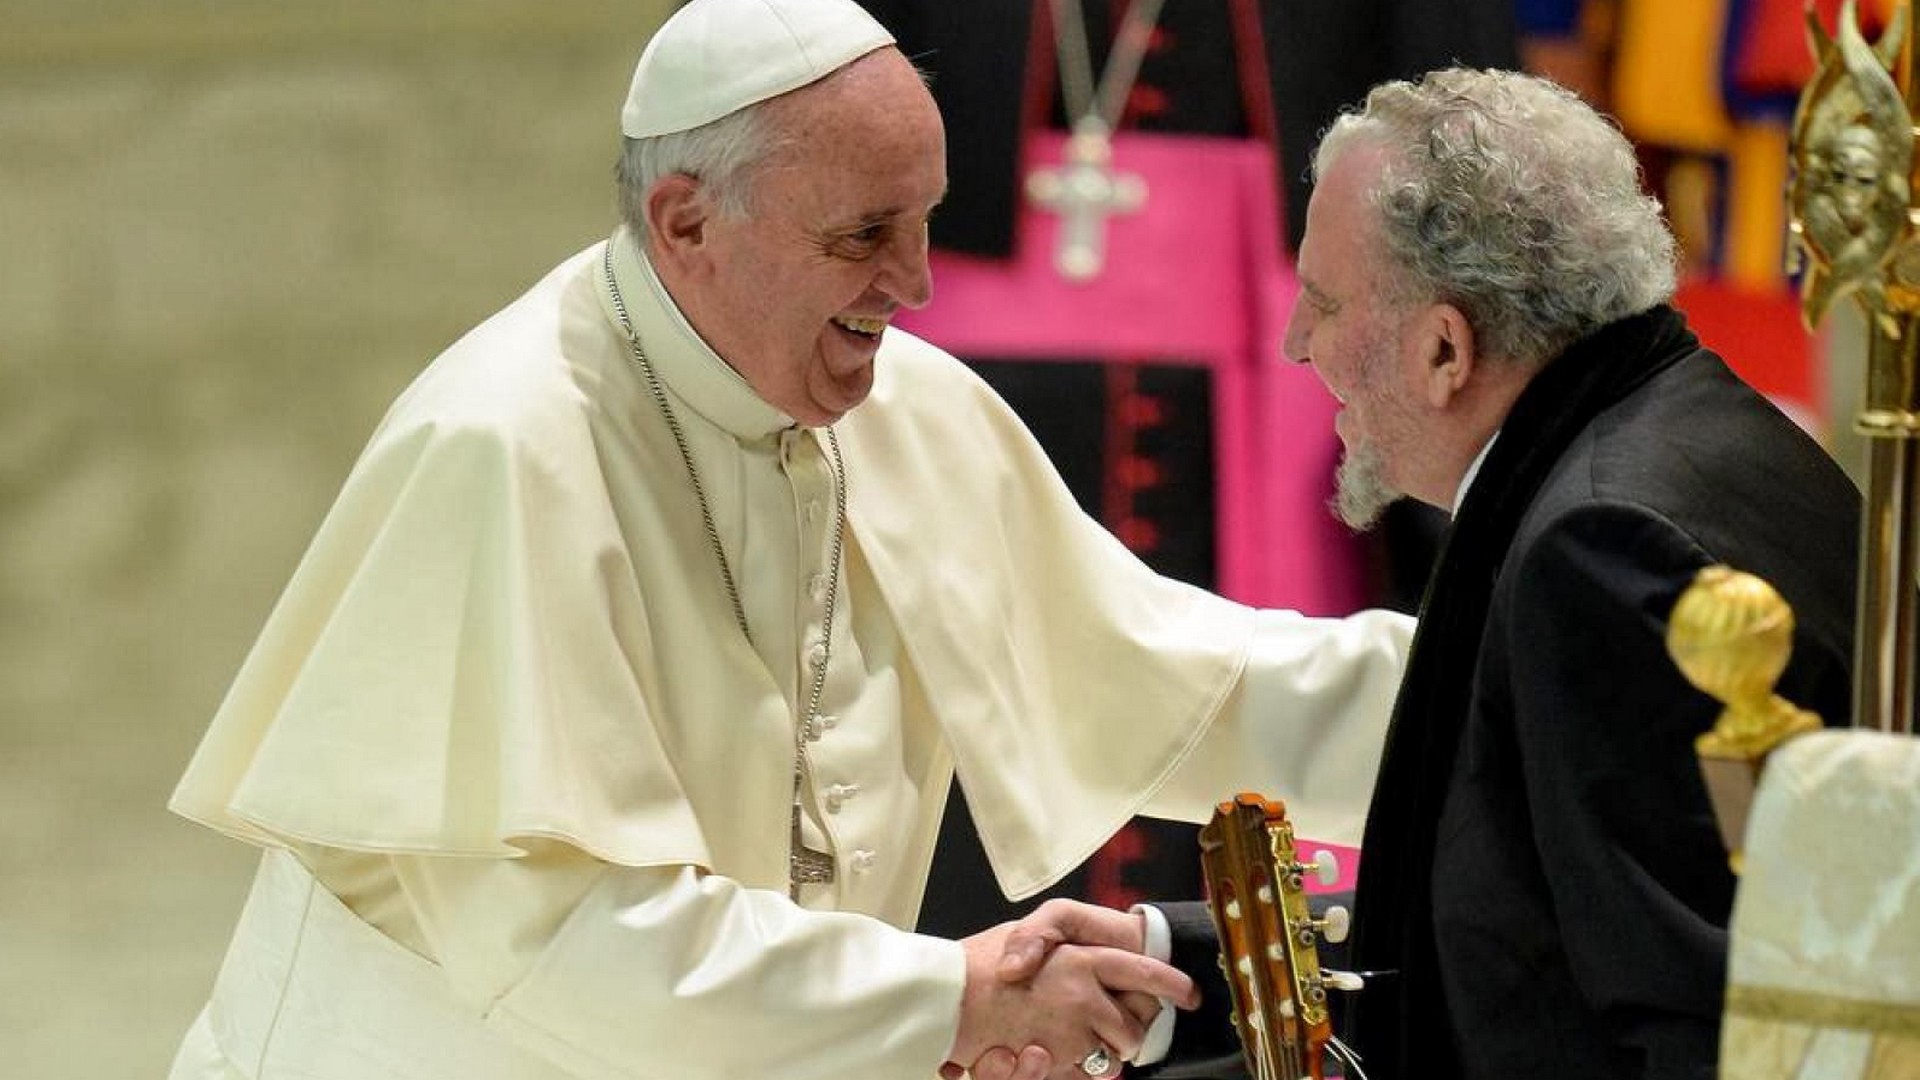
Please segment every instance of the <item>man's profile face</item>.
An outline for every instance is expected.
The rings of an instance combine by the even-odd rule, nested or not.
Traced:
[[[897,50],[887,48],[861,58],[826,80],[774,103],[769,116],[775,148],[750,178],[750,212],[740,219],[711,218],[707,225],[714,274],[701,280],[682,305],[704,338],[764,399],[804,425],[827,425],[864,400],[873,386],[875,353],[888,322],[901,307],[920,308],[931,296],[925,221],[946,188],[944,135],[936,108],[915,71]]]
[[[1419,387],[1406,376],[1418,366],[1402,363],[1401,318],[1384,299],[1373,271],[1374,213],[1359,194],[1378,169],[1377,150],[1358,145],[1339,156],[1314,188],[1297,265],[1301,289],[1288,324],[1283,350],[1289,359],[1310,364],[1341,406],[1334,423],[1345,450],[1337,476],[1336,513],[1352,528],[1366,528],[1405,490],[1401,472],[1420,450],[1414,407]]]

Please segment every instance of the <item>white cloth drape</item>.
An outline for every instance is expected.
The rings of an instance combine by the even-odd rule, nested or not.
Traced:
[[[1751,810],[1730,934],[1728,1009],[1722,1034],[1720,1075],[1731,1080],[1884,1080],[1920,1076],[1920,738],[1858,730],[1817,732],[1793,738],[1770,755]]]

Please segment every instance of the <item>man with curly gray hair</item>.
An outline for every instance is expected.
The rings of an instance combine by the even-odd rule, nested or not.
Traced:
[[[1619,130],[1568,91],[1529,75],[1456,69],[1376,87],[1360,110],[1338,119],[1319,148],[1286,355],[1313,367],[1342,405],[1339,514],[1359,528],[1404,494],[1453,514],[1426,596],[1366,824],[1347,961],[1367,984],[1341,1007],[1343,1035],[1372,1079],[1711,1077],[1716,1058],[1733,883],[1691,746],[1719,708],[1682,678],[1662,649],[1667,613],[1700,567],[1723,562],[1767,577],[1795,607],[1799,629],[1781,692],[1837,721],[1848,715],[1858,494],[1823,449],[1702,346],[1673,307],[1675,244]],[[1202,905],[1165,905],[1176,963],[1204,985],[1202,1014],[1178,1019],[1170,1063],[1195,1076],[1238,1069],[1211,923]]]
[[[1344,324],[1363,322],[1371,333],[1385,330],[1382,320],[1328,319],[1330,297],[1315,255],[1353,264],[1354,211],[1368,215],[1367,283],[1384,309],[1402,311],[1433,301],[1448,309],[1447,331],[1470,333],[1475,353],[1502,362],[1490,394],[1474,395],[1482,414],[1452,455],[1428,461],[1398,489],[1384,486],[1378,449],[1349,444],[1337,509],[1351,526],[1366,527],[1400,493],[1448,509],[1460,475],[1532,372],[1594,330],[1672,299],[1675,286],[1675,245],[1656,200],[1642,191],[1632,149],[1619,131],[1552,82],[1508,73],[1451,70],[1433,74],[1420,84],[1390,82],[1371,92],[1364,111],[1344,114],[1324,137],[1315,158],[1315,177],[1355,197],[1321,200],[1322,217],[1341,215],[1333,252],[1302,249],[1303,300],[1289,328],[1287,355],[1315,362],[1337,396],[1353,373],[1339,369],[1340,348],[1322,358],[1315,335],[1340,335]]]

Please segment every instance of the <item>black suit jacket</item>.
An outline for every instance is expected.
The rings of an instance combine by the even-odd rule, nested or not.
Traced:
[[[1768,579],[1796,610],[1795,653],[1779,690],[1835,724],[1848,720],[1859,498],[1825,451],[1685,334],[1677,358],[1583,424],[1528,496],[1505,552],[1489,552],[1490,586],[1480,633],[1454,626],[1445,641],[1416,638],[1418,652],[1441,649],[1460,661],[1440,677],[1463,681],[1467,706],[1457,734],[1398,777],[1435,785],[1438,819],[1404,830],[1432,867],[1385,894],[1369,878],[1367,861],[1400,806],[1398,792],[1377,792],[1354,910],[1359,951],[1370,919],[1403,918],[1406,930],[1393,956],[1363,956],[1363,965],[1401,969],[1353,1003],[1363,1018],[1381,994],[1401,1022],[1358,1029],[1371,1080],[1424,1077],[1597,1079],[1712,1077],[1716,1055],[1733,882],[1691,747],[1719,707],[1681,677],[1663,648],[1668,611],[1699,568],[1719,561]],[[1215,1000],[1227,992],[1214,964],[1193,962],[1215,948],[1203,911],[1169,909],[1189,971]],[[1235,1045],[1217,1022],[1180,1022],[1171,1064],[1192,1065]],[[1423,735],[1403,693],[1388,746]],[[1469,495],[1453,533],[1490,507]],[[1581,345],[1581,363],[1608,362],[1604,351]]]

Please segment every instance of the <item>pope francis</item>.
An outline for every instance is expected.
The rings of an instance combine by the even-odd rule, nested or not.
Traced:
[[[912,934],[947,788],[959,776],[1002,889],[1017,898],[1056,881],[1135,813],[1201,821],[1220,797],[1244,786],[1285,796],[1303,827],[1331,842],[1358,838],[1411,627],[1378,611],[1336,621],[1245,608],[1152,574],[1078,508],[1025,429],[978,379],[947,354],[887,324],[930,297],[925,222],[945,190],[944,134],[929,94],[886,32],[850,0],[692,0],[647,45],[622,111],[621,228],[566,262],[427,366],[384,417],[265,627],[174,795],[174,810],[266,852],[212,996],[175,1059],[174,1080],[558,1080],[570,1077],[916,1078],[1015,1047],[1026,1075],[1108,1076],[1144,1037],[1139,1001],[1190,993],[1183,976],[1131,954],[1063,948],[1029,984],[994,977],[1003,927],[957,942]]]

